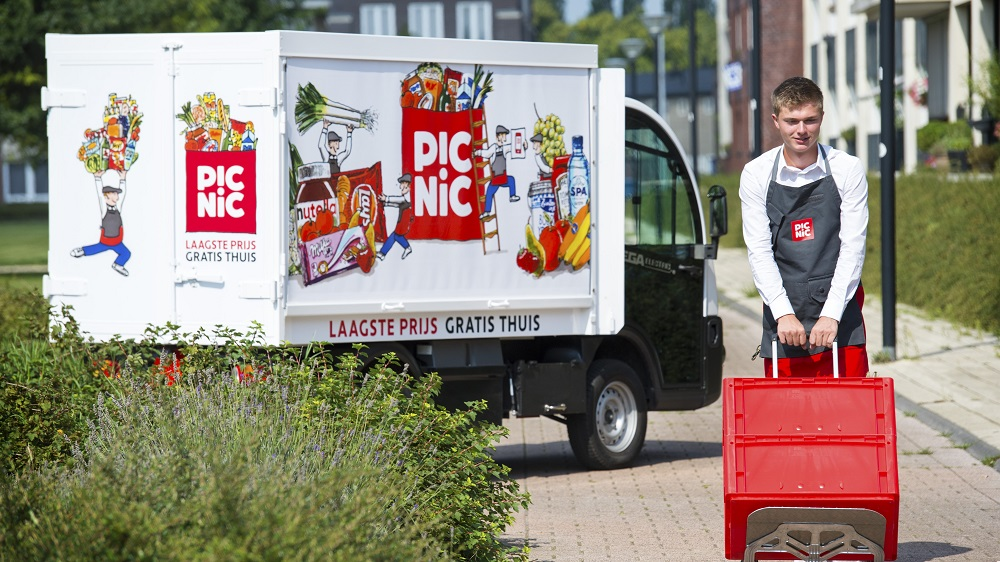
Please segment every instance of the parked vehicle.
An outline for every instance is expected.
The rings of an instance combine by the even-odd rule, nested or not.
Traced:
[[[724,351],[713,264],[719,236],[726,232],[724,188],[712,187],[709,238],[697,184],[674,134],[653,110],[625,96],[623,70],[598,68],[597,47],[273,31],[254,34],[47,35],[48,85],[42,92],[49,123],[50,249],[44,292],[54,305],[69,304],[82,330],[98,340],[142,336],[147,326],[171,323],[188,332],[259,325],[265,344],[324,342],[339,350],[364,341],[373,357],[393,351],[417,374],[436,371],[444,380],[441,401],[451,406],[482,398],[490,405],[484,416],[499,424],[505,416],[546,416],[567,424],[573,451],[588,468],[617,468],[632,462],[643,444],[647,411],[697,409],[719,398]]]

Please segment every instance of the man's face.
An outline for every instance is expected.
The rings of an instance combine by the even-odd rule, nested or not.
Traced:
[[[814,154],[823,117],[823,113],[815,104],[807,104],[792,108],[782,109],[778,115],[772,115],[774,123],[780,134],[786,153],[786,159]]]
[[[408,195],[410,191],[411,182],[401,182],[400,184],[401,192],[404,196]]]
[[[497,136],[497,141],[500,145],[501,144],[505,143],[508,135],[507,133],[498,133]]]
[[[116,192],[105,192],[104,196],[108,204],[114,206],[118,202],[119,198],[119,194]]]
[[[332,140],[328,142],[328,148],[330,152],[335,153],[339,151],[340,141],[336,140]]]

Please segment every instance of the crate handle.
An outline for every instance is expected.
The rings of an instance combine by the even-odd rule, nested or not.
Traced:
[[[777,347],[778,339],[776,334],[772,338],[772,378],[778,378],[778,356]],[[839,361],[838,340],[835,338],[833,342],[833,378],[840,378],[839,369]]]

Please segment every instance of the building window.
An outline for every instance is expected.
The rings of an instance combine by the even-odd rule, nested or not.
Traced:
[[[466,39],[492,40],[492,2],[477,1],[456,2],[456,37]]]
[[[827,75],[827,89],[830,94],[836,94],[837,73],[836,56],[836,37],[831,35],[824,38],[826,49]]]
[[[426,2],[417,2],[408,5],[407,9],[408,31],[410,36],[427,37],[444,37],[444,11],[442,3]]]
[[[43,163],[42,165],[33,168],[34,174],[34,191],[36,195],[42,195],[47,196],[48,192],[48,165]]]
[[[818,44],[813,44],[810,48],[811,76],[814,83],[819,81],[818,75],[819,55],[819,48]]]
[[[852,92],[856,90],[856,32],[853,28],[846,31],[845,36],[845,76],[848,89]]]
[[[44,161],[35,166],[22,162],[4,162],[0,174],[3,190],[2,199],[7,202],[15,203],[34,202],[43,202],[48,200],[48,165]]]
[[[394,4],[362,4],[360,7],[360,31],[363,34],[376,35],[387,35],[391,36],[396,35],[396,13]]]
[[[873,85],[878,83],[878,69],[879,65],[878,58],[878,21],[870,21],[866,23],[865,33],[866,37],[865,51],[866,49],[866,72],[869,83]]]
[[[8,181],[6,182],[9,187],[9,194],[18,197],[24,197],[27,193],[27,166],[22,163],[11,163],[8,169]]]

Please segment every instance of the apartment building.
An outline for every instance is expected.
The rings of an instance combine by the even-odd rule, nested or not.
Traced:
[[[823,141],[858,155],[871,171],[878,170],[881,128],[879,72],[879,22],[880,0],[761,0],[761,81],[763,150],[779,143],[770,122],[769,92],[785,77],[798,74],[811,77],[825,92]],[[954,121],[967,119],[974,127],[974,144],[992,141],[992,120],[983,114],[982,103],[970,90],[969,83],[982,79],[982,62],[997,53],[1000,24],[1000,0],[896,0],[894,81],[896,89],[897,169],[910,173],[929,158],[917,150],[916,132],[931,120]],[[728,0],[726,8],[718,11],[726,16],[726,42],[720,43],[720,64],[742,66],[742,82],[726,93],[720,88],[720,101],[729,103],[732,123],[720,125],[731,130],[730,154],[725,169],[737,171],[749,157],[749,142],[753,132],[749,117],[751,0]]]
[[[464,0],[367,2],[359,0],[310,0],[307,5],[313,8],[329,7],[326,14],[316,27],[321,31],[378,35],[402,35],[428,37],[445,37],[471,39],[520,41],[531,40],[531,15],[530,0]]]

